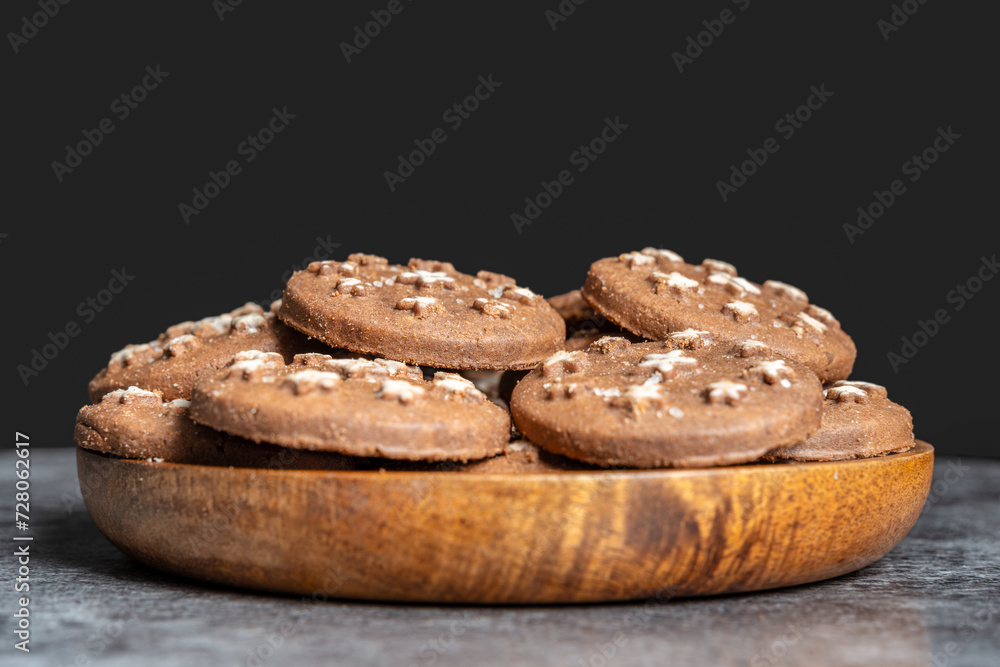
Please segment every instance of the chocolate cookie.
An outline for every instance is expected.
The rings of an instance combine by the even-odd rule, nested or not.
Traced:
[[[333,451],[350,455],[412,460],[468,460],[497,455],[510,436],[510,418],[506,410],[490,402],[470,381],[455,374],[438,372],[432,381],[425,381],[419,369],[396,361],[357,359],[336,359],[322,354],[299,354],[287,366],[280,354],[251,351],[237,354],[229,366],[198,381],[192,392],[191,417],[200,423],[259,442],[264,441],[289,447]]]
[[[527,369],[561,348],[565,335],[564,322],[542,297],[516,284],[513,278],[481,270],[475,277],[457,272],[451,263],[411,259],[408,266],[389,265],[384,257],[354,253],[344,262],[325,261],[311,263],[306,270],[295,273],[286,286],[279,316],[289,325],[332,346],[438,368],[469,369]]]
[[[810,367],[824,382],[847,378],[857,355],[855,345],[830,312],[810,303],[802,290],[778,281],[769,280],[760,285],[738,276],[735,267],[725,262],[707,259],[697,266],[685,263],[679,255],[670,251],[648,248],[597,261],[591,267],[581,293],[597,311],[632,332],[657,340],[664,340],[670,333],[690,328],[710,331],[721,340],[734,343],[747,339],[756,339],[766,344],[777,353]]]
[[[307,337],[279,322],[273,312],[266,312],[256,304],[248,303],[229,313],[196,321],[187,321],[170,327],[155,340],[145,344],[129,345],[112,355],[109,364],[90,381],[88,390],[91,401],[95,403],[112,390],[135,386],[149,390],[159,390],[166,400],[190,398],[191,388],[198,378],[222,367],[239,351],[253,349],[279,353],[289,361],[295,353],[319,350],[318,344],[308,342]],[[275,312],[281,302],[275,302],[270,308]]]
[[[357,468],[362,460],[333,453],[293,450],[254,442],[219,432],[193,422],[188,415],[188,401],[180,398],[165,402],[161,392],[131,387],[113,391],[105,395],[97,404],[85,406],[79,411],[75,428],[75,440],[81,448],[129,459],[143,459],[188,464],[279,469],[343,470]]]
[[[690,329],[669,334],[666,341],[633,344],[623,338],[607,337],[596,342],[585,352],[559,352],[543,362],[515,387],[510,404],[515,424],[525,437],[550,451],[601,466],[660,467],[694,467],[736,464],[755,460],[769,450],[803,440],[819,426],[823,392],[815,373],[799,363],[781,358],[761,342],[749,341],[734,345],[707,332]]]
[[[820,429],[802,442],[774,450],[764,456],[764,460],[829,461],[872,457],[909,450],[914,444],[912,417],[907,409],[889,400],[885,388],[873,383],[841,380],[826,390]]]

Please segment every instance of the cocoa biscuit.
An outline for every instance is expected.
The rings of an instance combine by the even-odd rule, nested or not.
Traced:
[[[819,427],[823,393],[816,375],[805,366],[779,356],[763,344],[753,340],[734,345],[707,332],[688,329],[670,334],[665,342],[631,343],[623,338],[607,337],[595,342],[587,351],[561,352],[544,361],[514,388],[510,406],[517,429],[529,440],[550,451],[600,466],[655,467],[695,467],[725,465],[754,461],[769,450],[803,440]]]
[[[85,406],[79,411],[75,427],[75,440],[80,447],[120,458],[161,461],[173,463],[276,469],[340,470],[356,469],[360,460],[334,453],[293,450],[267,444],[260,444],[198,425],[189,418],[187,401],[183,399],[164,400],[161,392],[144,390],[134,386],[127,389],[117,389],[107,394],[96,404]]]
[[[238,351],[253,349],[279,353],[289,361],[295,353],[321,349],[318,344],[309,342],[305,336],[281,323],[272,312],[265,312],[259,305],[248,303],[228,313],[195,321],[187,321],[171,326],[155,340],[144,344],[130,345],[111,355],[109,364],[90,381],[88,391],[91,401],[95,403],[110,391],[131,386],[160,391],[166,400],[189,399],[192,385],[203,375],[222,368]],[[277,311],[279,301],[272,304],[272,311]]]
[[[770,346],[775,352],[809,367],[825,382],[847,378],[857,355],[855,345],[830,312],[809,302],[804,291],[782,282],[769,280],[760,285],[740,277],[732,264],[708,258],[699,265],[686,264],[679,255],[670,251],[648,248],[597,261],[591,267],[581,293],[597,311],[630,331],[655,340],[664,340],[670,333],[690,328],[711,331],[721,341],[737,342],[754,338]]]
[[[474,370],[528,369],[561,348],[565,335],[564,322],[542,297],[516,284],[513,278],[481,270],[475,277],[458,272],[451,263],[411,259],[408,266],[390,265],[384,257],[354,253],[344,262],[327,261],[311,263],[306,270],[295,272],[286,286],[279,315],[290,326],[333,346],[431,367]]]
[[[496,455],[510,437],[510,418],[507,411],[491,402],[469,381],[453,373],[438,372],[432,381],[425,381],[419,368],[383,359],[336,359],[322,354],[301,354],[286,365],[280,354],[250,351],[237,354],[229,366],[196,382],[192,393],[191,416],[196,422],[249,439],[290,447],[340,452],[349,455],[411,460],[470,460]]]
[[[874,383],[840,380],[826,390],[820,428],[802,442],[768,452],[763,458],[769,461],[789,460],[800,461],[830,461],[871,457],[909,450],[914,444],[912,417],[907,409],[889,400],[885,388]]]

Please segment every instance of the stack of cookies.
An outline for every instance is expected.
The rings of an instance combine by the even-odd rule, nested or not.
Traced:
[[[314,262],[291,277],[282,298],[267,310],[250,303],[224,315],[176,324],[149,343],[126,346],[89,384],[92,404],[79,410],[75,436],[80,447],[118,457],[205,465],[327,470],[413,470],[506,473],[734,465],[763,461],[823,461],[878,456],[913,447],[911,416],[876,384],[848,380],[857,350],[832,313],[811,303],[803,291],[772,279],[759,285],[739,276],[733,265],[711,258],[693,266],[671,251],[649,248],[594,262],[581,290],[547,300],[508,277],[493,272],[459,273],[451,263],[413,259],[404,267],[376,255],[352,254],[344,261]]]

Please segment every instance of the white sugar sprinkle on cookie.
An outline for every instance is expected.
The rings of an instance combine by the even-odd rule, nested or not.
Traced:
[[[443,307],[439,300],[433,297],[406,297],[397,302],[395,308],[399,310],[411,310],[418,318],[422,318],[436,312],[443,312]]]
[[[763,376],[766,383],[770,384],[774,384],[783,378],[793,375],[793,371],[786,365],[785,360],[773,360],[761,361],[747,370],[751,373],[759,373]]]
[[[887,390],[884,386],[874,383],[856,380],[839,380],[834,383],[834,387],[853,387],[863,390],[871,396],[882,398],[887,398]]]
[[[387,379],[382,382],[379,395],[380,398],[389,400],[394,399],[404,405],[409,405],[413,403],[425,393],[424,388],[403,380],[397,380]]]
[[[765,344],[755,340],[746,340],[739,344],[738,353],[740,357],[745,357],[762,356],[771,354],[771,349]]]
[[[652,368],[659,372],[663,377],[667,378],[672,376],[678,366],[697,366],[697,360],[686,356],[685,352],[681,350],[673,350],[666,353],[658,353],[648,354],[644,356],[638,365],[641,367]]]
[[[721,260],[707,258],[703,260],[702,265],[706,270],[713,272],[724,273],[736,276],[738,272],[734,265]]]
[[[725,403],[729,405],[735,405],[741,400],[746,397],[749,391],[747,385],[742,383],[726,380],[722,380],[709,384],[706,388],[706,397],[708,402],[714,404]]]
[[[472,308],[486,315],[497,318],[510,319],[513,313],[513,306],[496,300],[482,298],[478,298],[472,303]]]
[[[795,301],[804,302],[808,301],[807,294],[802,290],[789,284],[775,280],[768,280],[763,283],[764,288],[778,295]]]
[[[657,258],[661,258],[672,263],[681,263],[685,260],[680,255],[670,250],[664,249],[659,249],[651,247],[646,247],[641,251],[643,254]]]
[[[825,398],[832,400],[836,400],[841,403],[849,402],[862,404],[866,404],[870,402],[869,394],[861,388],[846,385],[836,386],[830,388],[825,391]]]
[[[759,314],[755,306],[749,302],[741,301],[732,301],[725,304],[721,309],[723,313],[728,315],[735,321],[741,323],[747,323],[754,322],[759,320]]]
[[[699,283],[695,280],[689,278],[675,271],[669,273],[653,272],[649,278],[654,285],[655,292],[660,294],[665,288],[675,293],[680,293],[689,292],[699,287]]]
[[[433,386],[442,390],[448,395],[452,395],[464,398],[480,398],[485,399],[485,395],[477,389],[474,383],[458,374],[439,371],[435,373],[432,382]]]
[[[332,391],[342,380],[339,374],[332,372],[313,369],[304,369],[284,376],[282,382],[291,387],[296,395],[302,395],[312,393],[318,390]]]
[[[652,256],[636,252],[630,252],[619,255],[619,260],[625,263],[628,267],[633,269],[651,266],[656,264],[656,259]]]
[[[688,328],[677,332],[669,333],[668,340],[677,343],[679,347],[689,349],[699,349],[711,343],[713,337],[708,331],[698,330],[692,328]]]

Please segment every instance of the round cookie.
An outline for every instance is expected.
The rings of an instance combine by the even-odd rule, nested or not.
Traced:
[[[831,461],[871,457],[909,450],[914,444],[912,417],[907,409],[889,400],[885,388],[873,383],[841,380],[826,390],[820,429],[802,442],[768,452],[763,458],[769,461],[789,460],[798,461]]]
[[[411,259],[408,266],[390,265],[384,257],[354,253],[344,262],[327,261],[310,263],[307,270],[296,272],[286,285],[279,315],[290,326],[333,346],[432,367],[473,370],[528,369],[561,348],[565,335],[563,320],[542,297],[516,285],[512,278],[482,270],[475,277],[457,272],[451,263]]]
[[[287,366],[280,354],[251,351],[237,354],[229,366],[198,381],[192,392],[191,417],[200,423],[259,442],[264,441],[289,447],[333,451],[349,455],[411,460],[468,460],[497,455],[510,438],[510,417],[506,410],[492,403],[469,381],[456,374],[438,372],[432,381],[425,381],[419,369],[396,361],[357,359],[336,359],[322,354],[300,354]]]
[[[259,444],[196,424],[188,416],[188,401],[182,399],[164,400],[160,391],[149,391],[134,387],[109,392],[98,403],[84,407],[78,412],[74,438],[80,447],[122,458],[161,461],[173,463],[276,469],[345,470],[357,468],[362,460],[333,453],[293,450],[267,444]]]
[[[279,353],[289,361],[294,354],[320,349],[317,344],[309,342],[306,337],[277,320],[275,313],[281,302],[271,304],[271,312],[266,312],[258,305],[249,303],[223,315],[185,322],[171,326],[155,340],[144,344],[130,345],[111,355],[109,364],[90,381],[88,391],[91,401],[95,403],[110,391],[135,386],[149,390],[159,390],[166,400],[190,398],[191,386],[203,375],[223,367],[239,351],[253,349]]]
[[[515,425],[525,437],[550,451],[600,466],[657,467],[702,467],[751,462],[776,447],[801,441],[819,427],[823,390],[814,373],[804,366],[781,357],[756,340],[734,345],[703,331],[687,330],[670,334],[666,342],[631,343],[623,338],[607,337],[595,342],[587,351],[561,352],[549,358],[516,385],[510,402]]]
[[[805,292],[785,283],[769,280],[760,285],[738,276],[734,266],[718,260],[706,259],[699,265],[686,264],[679,255],[670,251],[648,248],[597,261],[591,267],[581,293],[597,311],[630,331],[655,340],[664,340],[669,333],[691,328],[711,331],[721,340],[733,342],[756,338],[778,353],[811,368],[824,383],[849,377],[856,355],[855,345],[830,312],[809,302]]]

